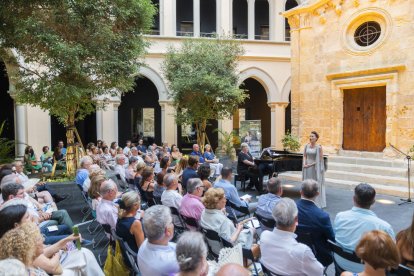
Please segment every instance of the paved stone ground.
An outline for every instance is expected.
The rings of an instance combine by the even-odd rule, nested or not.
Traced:
[[[402,201],[397,197],[382,195],[377,195],[375,204],[372,209],[378,216],[391,224],[396,233],[401,230],[409,226],[413,216],[414,208],[414,204],[397,205]],[[76,224],[82,221],[81,209],[86,206],[81,197],[80,190],[73,184],[50,184],[57,192],[61,194],[65,193],[70,195],[71,198],[64,201],[58,204],[59,208],[66,209],[70,214]],[[332,222],[337,213],[349,209],[353,206],[352,196],[354,191],[335,188],[331,188],[328,183],[326,194],[327,196],[327,208],[325,209],[330,215]],[[292,181],[283,181],[284,189],[283,197],[289,197],[295,200],[299,198],[300,183]],[[91,240],[97,237],[88,233],[87,225],[79,227],[83,237]],[[90,245],[89,247],[96,255],[103,249],[102,245],[94,249]],[[332,264],[328,270],[328,275],[335,275]],[[252,200],[256,200],[257,192],[248,192],[254,196]],[[242,191],[240,194],[244,194]]]

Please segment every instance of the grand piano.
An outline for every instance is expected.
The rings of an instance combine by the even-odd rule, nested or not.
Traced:
[[[259,166],[259,165],[263,163],[272,164],[273,168],[273,173],[279,173],[289,171],[302,171],[303,157],[303,153],[293,153],[286,151],[280,151],[270,147],[263,149],[260,158],[254,160],[255,164]],[[324,160],[325,170],[327,169],[328,159],[326,155],[323,156]]]

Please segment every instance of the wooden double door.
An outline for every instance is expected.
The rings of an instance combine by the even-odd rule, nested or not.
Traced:
[[[352,89],[344,90],[344,106],[343,110],[344,114],[343,121],[343,149],[346,150],[365,151],[376,152],[382,152],[386,145],[385,135],[386,129],[386,89],[385,85],[380,87],[375,87]]]

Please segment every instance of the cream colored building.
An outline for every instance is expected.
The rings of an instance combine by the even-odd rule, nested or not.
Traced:
[[[168,45],[179,46],[185,35],[206,39],[214,33],[231,34],[241,40],[246,53],[240,60],[239,69],[240,85],[248,79],[252,88],[247,87],[251,95],[249,107],[242,111],[245,117],[240,119],[262,119],[264,146],[276,146],[281,148],[280,141],[285,131],[286,110],[288,106],[291,86],[291,74],[289,30],[282,12],[297,5],[296,1],[292,0],[152,0],[159,8],[152,35],[146,36],[151,43],[145,60],[146,66],[141,68],[135,91],[124,96],[112,98],[105,110],[99,110],[88,119],[81,128],[80,132],[86,142],[96,139],[101,139],[107,142],[117,141],[122,146],[128,138],[137,133],[142,133],[155,136],[157,142],[166,141],[179,144],[184,131],[174,121],[174,110],[168,97],[168,86],[160,70]],[[36,107],[13,104],[14,108],[9,104],[2,114],[9,122],[10,128],[14,128],[14,135],[8,135],[18,143],[17,155],[21,157],[26,143],[32,146],[39,155],[43,145],[54,146],[59,139],[64,139],[64,133],[61,126],[57,126],[56,121],[46,112]],[[4,98],[8,97],[7,92],[13,97],[14,87],[11,80],[5,78],[0,84],[0,96]],[[229,131],[236,127],[231,118],[217,123],[218,128]],[[263,99],[261,107],[253,106],[258,98]],[[13,71],[7,63],[5,65],[7,73],[11,76]],[[258,110],[262,113],[254,115]]]
[[[391,144],[406,151],[414,145],[414,27],[414,2],[409,0],[314,0],[283,14],[288,18],[291,27],[292,71],[292,131],[300,137],[302,142],[306,141],[310,131],[315,130],[320,133],[322,143],[327,152],[336,153],[342,150],[380,152],[389,157],[395,153],[390,149]]]

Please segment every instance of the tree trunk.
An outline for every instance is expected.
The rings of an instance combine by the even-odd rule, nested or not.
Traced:
[[[197,142],[199,145],[201,154],[202,153],[204,153],[205,142],[206,138],[206,132],[207,120],[204,120],[200,123],[196,123],[197,135]]]
[[[75,114],[71,112],[70,111],[66,126],[67,150],[66,157],[66,162],[67,176],[71,176],[75,175],[76,171],[75,152],[75,130],[74,132],[75,126]]]

